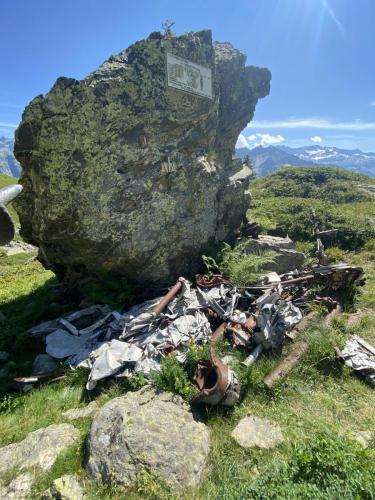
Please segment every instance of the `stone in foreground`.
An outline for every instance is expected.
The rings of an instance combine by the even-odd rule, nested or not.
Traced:
[[[52,467],[60,453],[64,451],[70,446],[78,442],[80,437],[79,431],[73,426],[69,424],[54,424],[45,428],[39,429],[31,433],[22,441],[0,448],[0,473],[4,473],[14,468],[25,469],[31,467],[40,467],[45,473]]]
[[[241,446],[245,448],[251,448],[255,447],[265,449],[271,449],[277,446],[284,441],[284,439],[280,427],[276,424],[268,420],[260,418],[256,416],[249,416],[242,419],[237,425],[231,435],[237,442]]]
[[[0,486],[0,499],[13,500],[23,500],[29,498],[30,493],[32,485],[34,481],[34,477],[31,473],[27,472],[17,477],[7,486]]]
[[[353,438],[364,448],[368,448],[374,438],[374,433],[368,430],[356,431],[353,434]]]
[[[44,492],[41,497],[42,500],[83,500],[85,497],[81,486],[76,476],[72,475],[65,475],[53,481],[51,488]]]
[[[159,393],[147,388],[134,393],[129,393],[125,396],[113,399],[104,406],[94,418],[88,438],[88,461],[87,470],[93,479],[128,485],[135,479],[137,474],[145,470],[154,474],[172,487],[179,489],[197,486],[202,478],[205,468],[210,446],[210,435],[206,425],[195,421],[187,405],[180,397],[167,393]]]
[[[200,256],[206,245],[232,239],[249,205],[248,186],[250,169],[232,156],[239,133],[252,120],[257,100],[269,94],[271,74],[268,69],[245,65],[246,56],[228,43],[213,43],[210,30],[175,37],[154,33],[104,62],[102,66],[82,80],[60,77],[48,93],[37,97],[27,106],[16,134],[15,155],[21,163],[23,192],[17,204],[23,238],[39,248],[39,258],[46,267],[53,269],[63,281],[74,282],[104,272],[127,276],[141,283],[170,284],[177,276],[193,276],[200,264]],[[185,76],[188,92],[177,87],[171,82]],[[185,66],[176,56],[199,66]],[[168,53],[175,58],[167,65]],[[211,71],[211,85],[205,78]],[[209,92],[198,90],[208,85]]]

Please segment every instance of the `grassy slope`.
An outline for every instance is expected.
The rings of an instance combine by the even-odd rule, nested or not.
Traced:
[[[369,279],[358,299],[358,307],[369,309],[357,325],[347,326],[345,318],[340,319],[330,328],[324,328],[319,321],[302,335],[310,344],[310,351],[300,366],[271,393],[265,391],[262,384],[263,377],[280,359],[276,356],[262,358],[247,372],[240,372],[247,390],[244,400],[233,411],[227,412],[219,408],[202,411],[201,417],[212,430],[212,448],[207,476],[199,489],[184,493],[184,498],[348,498],[371,498],[361,487],[370,491],[369,478],[374,475],[375,447],[363,452],[351,438],[351,433],[357,430],[375,429],[375,391],[348,370],[336,363],[331,344],[332,340],[342,346],[349,334],[356,332],[375,344],[375,248],[368,244],[368,249],[346,254],[347,260],[365,267]],[[83,404],[87,396],[83,390],[84,374],[74,372],[61,384],[44,387],[29,394],[15,398],[7,396],[1,403],[0,424],[0,446],[23,439],[28,432],[61,420],[61,411]],[[37,311],[42,307],[46,316],[56,315],[57,309],[50,310],[53,276],[36,262],[28,263],[0,258],[0,272],[7,272],[1,278],[1,307],[13,319],[20,315],[13,332],[15,345],[22,346],[26,341],[22,334],[25,328],[36,322]],[[239,419],[250,413],[279,422],[286,438],[285,443],[273,451],[243,450],[229,436]],[[177,498],[169,493],[161,483],[146,474],[142,474],[133,488],[126,491],[97,486],[84,479],[86,489],[90,498]],[[82,442],[60,458],[48,476],[40,476],[34,488],[34,497],[49,485],[52,479],[69,472],[76,473],[84,478],[84,439],[90,423],[88,419],[75,423],[82,433]],[[111,383],[89,397],[97,397],[100,404],[124,392],[124,387],[115,383]],[[55,290],[54,308],[61,308],[61,298]],[[12,329],[7,329],[8,342]],[[285,353],[291,348],[285,345]]]

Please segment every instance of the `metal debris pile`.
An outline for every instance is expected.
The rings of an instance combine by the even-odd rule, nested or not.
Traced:
[[[255,287],[236,288],[221,276],[197,276],[195,288],[185,278],[180,278],[167,295],[135,306],[126,312],[112,310],[107,306],[94,306],[64,315],[56,320],[44,322],[28,331],[30,335],[45,339],[47,353],[54,358],[65,361],[71,368],[84,367],[90,369],[87,385],[88,390],[93,389],[99,381],[111,377],[130,377],[139,372],[149,377],[152,370],[160,370],[165,357],[172,354],[181,363],[185,362],[189,346],[210,344],[210,360],[202,360],[198,365],[193,381],[200,391],[195,401],[232,406],[239,399],[239,384],[235,373],[221,360],[216,351],[217,342],[225,336],[234,348],[243,349],[248,355],[243,365],[249,366],[266,350],[278,350],[286,338],[307,313],[310,290],[316,285],[325,285],[334,290],[353,283],[360,284],[363,280],[362,269],[344,264],[323,266],[319,265],[301,272],[296,271],[282,276],[272,273],[265,275]],[[319,297],[315,299],[335,306],[336,301],[329,297]]]

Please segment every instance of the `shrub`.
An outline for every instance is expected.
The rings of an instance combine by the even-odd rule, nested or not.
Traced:
[[[197,393],[197,390],[190,382],[187,375],[182,366],[175,357],[170,355],[163,360],[162,369],[158,372],[154,371],[152,375],[153,382],[157,389],[177,394],[187,401],[191,400]]]
[[[256,254],[249,254],[245,253],[246,241],[239,243],[233,248],[225,242],[216,259],[206,256],[201,257],[208,271],[211,272],[216,270],[225,276],[229,278],[232,283],[237,286],[247,286],[256,282],[259,277],[263,274],[268,264],[274,262],[276,254],[275,252],[268,251]]]

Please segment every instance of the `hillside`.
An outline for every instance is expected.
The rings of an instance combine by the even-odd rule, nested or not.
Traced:
[[[357,250],[363,247],[368,240],[375,237],[375,198],[372,190],[375,186],[375,181],[365,176],[337,168],[313,167],[298,168],[294,167],[285,167],[277,172],[254,182],[252,186],[252,207],[250,211],[251,218],[260,223],[267,229],[281,229],[285,231],[295,240],[307,240],[314,241],[312,211],[315,210],[316,216],[320,223],[322,229],[338,229],[338,233],[333,237],[331,243],[345,250]]]
[[[346,150],[332,147],[312,146],[294,148],[283,146],[269,146],[267,147],[259,146],[252,149],[240,148],[236,150],[236,157],[242,159],[248,155],[252,160],[257,176],[261,177],[269,174],[279,169],[285,165],[300,166],[319,165],[340,167],[372,177],[375,177],[375,153],[364,153],[358,149],[352,150]]]
[[[20,177],[21,171],[20,166],[18,162],[15,158],[13,153],[14,143],[14,139],[4,137],[0,137],[0,174],[16,177]]]

